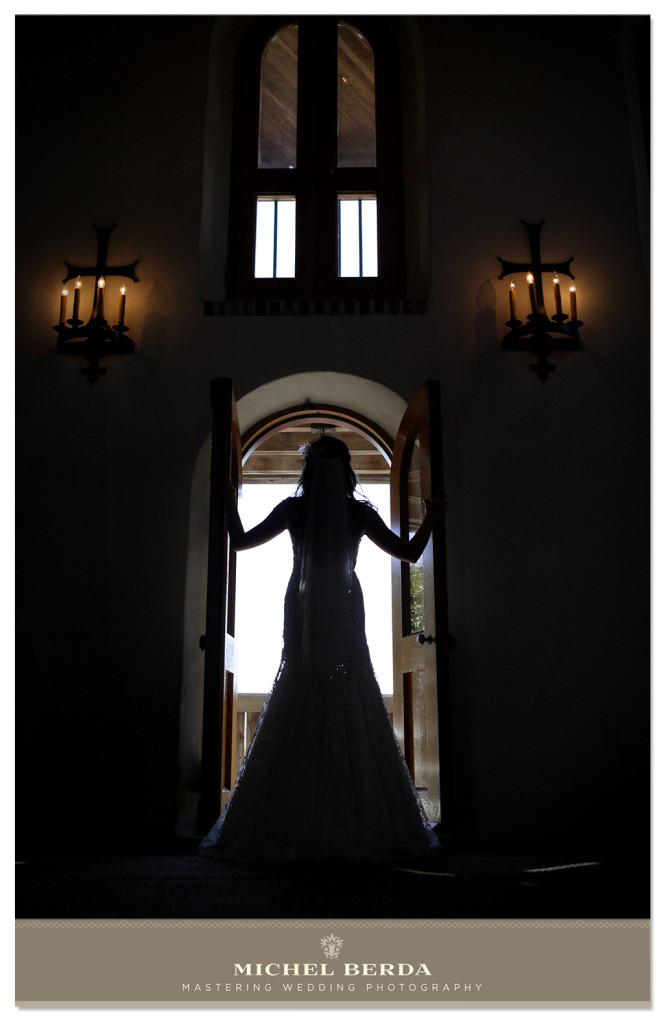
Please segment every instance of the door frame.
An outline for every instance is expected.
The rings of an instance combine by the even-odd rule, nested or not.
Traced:
[[[445,522],[442,516],[435,524],[421,558],[421,578],[425,616],[421,625],[411,621],[411,565],[394,559],[392,564],[394,699],[394,726],[415,785],[420,789],[425,810],[448,834],[454,830],[454,767],[449,655],[450,645],[448,617]],[[392,530],[406,540],[410,535],[411,516],[409,483],[412,457],[417,445],[419,492],[424,499],[442,492],[444,483],[440,381],[427,380],[414,393],[404,414],[395,441],[391,477]]]
[[[241,440],[242,462],[259,442],[298,417],[305,423],[319,419],[333,423],[336,418],[343,425],[351,426],[373,441],[391,463],[400,421],[408,403],[397,393],[372,380],[343,373],[316,371],[278,379],[249,392],[237,401]],[[199,452],[192,481],[185,603],[185,625],[180,736],[180,773],[178,787],[178,810],[176,831],[179,836],[199,835],[195,812],[200,794],[201,774],[201,735],[203,692],[203,660],[199,644],[199,636],[205,632],[205,579],[208,551],[208,522],[211,432],[207,432]],[[370,409],[379,415],[380,423],[374,420],[362,410]],[[312,392],[320,399],[315,404],[308,397]],[[277,411],[268,414],[270,407]]]
[[[204,677],[201,740],[200,795],[197,814],[198,831],[205,834],[214,823],[230,794],[235,778],[235,755],[236,743],[235,714],[236,692],[234,639],[236,554],[228,542],[228,523],[223,496],[223,480],[228,476],[237,488],[241,480],[241,446],[233,383],[230,378],[214,378],[210,385],[212,416],[212,443],[210,468],[209,534],[207,568],[205,633],[200,638],[201,649],[204,653]]]

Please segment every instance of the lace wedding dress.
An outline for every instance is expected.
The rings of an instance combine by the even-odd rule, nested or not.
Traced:
[[[289,498],[277,508],[284,517],[293,542],[294,566],[285,597],[283,657],[273,687],[265,702],[249,748],[224,812],[199,846],[200,854],[232,860],[317,860],[330,858],[384,860],[415,857],[439,845],[426,818],[395,736],[373,670],[365,635],[363,595],[354,568],[359,544],[371,516],[378,514],[369,504],[344,496],[342,508],[321,507],[317,517],[307,513],[305,498]]]

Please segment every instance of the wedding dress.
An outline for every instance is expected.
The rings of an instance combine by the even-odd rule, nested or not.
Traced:
[[[277,677],[263,707],[250,746],[225,809],[199,847],[200,854],[229,860],[319,860],[323,859],[386,860],[415,857],[439,846],[415,789],[389,719],[372,666],[365,634],[363,595],[354,568],[360,542],[371,516],[379,515],[370,505],[345,495],[336,508],[325,501],[314,516],[304,497],[287,498],[276,510],[284,516],[293,544],[294,566],[285,596],[283,650]]]

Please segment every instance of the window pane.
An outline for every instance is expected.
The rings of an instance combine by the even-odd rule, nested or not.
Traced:
[[[261,69],[260,114],[258,168],[288,168],[296,166],[297,98],[298,31],[296,25],[291,25],[279,31],[268,44],[263,55]]]
[[[257,200],[256,211],[255,278],[295,277],[295,226],[296,204],[293,197],[284,197],[277,199],[269,197],[262,197]]]
[[[373,199],[362,199],[361,203],[362,231],[362,277],[374,277],[378,275],[377,245],[377,201]]]
[[[340,265],[339,273],[341,277],[360,277],[359,244],[359,219],[358,215],[359,201],[355,200],[344,199],[339,201],[339,243]]]
[[[295,211],[296,205],[293,199],[281,200],[276,203],[278,214],[276,264],[276,277],[295,277]]]
[[[274,233],[275,205],[274,201],[262,201],[257,201],[256,218],[255,278],[274,277]]]
[[[339,197],[339,277],[376,277],[378,273],[377,246],[377,200],[373,197]]]
[[[375,83],[373,50],[364,37],[350,25],[340,22],[338,26],[337,42],[338,112],[338,167],[376,167],[375,117]]]

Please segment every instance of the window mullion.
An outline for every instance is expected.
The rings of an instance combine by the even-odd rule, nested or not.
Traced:
[[[298,19],[299,48],[298,65],[297,161],[296,216],[296,277],[298,296],[303,299],[315,297],[315,259],[312,255],[319,251],[319,241],[316,186],[317,106],[316,50],[315,19],[304,17]]]
[[[309,173],[305,207],[302,212],[302,228],[306,233],[306,248],[301,250],[303,271],[307,278],[308,297],[327,298],[331,296],[329,281],[335,277],[337,244],[336,239],[336,32],[337,17],[328,15],[300,18],[301,46],[301,60],[299,90],[302,102],[300,129],[307,141],[303,139],[304,155]]]

